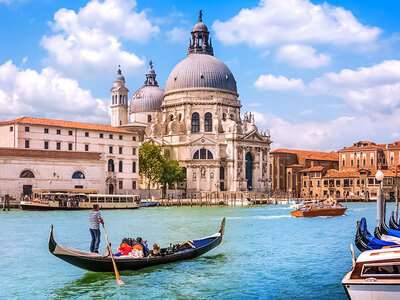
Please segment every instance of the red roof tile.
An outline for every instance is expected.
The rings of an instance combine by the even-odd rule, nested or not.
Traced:
[[[300,172],[320,172],[324,170],[324,167],[322,166],[313,166],[315,167],[311,167],[306,169],[301,170]]]
[[[334,169],[329,169],[323,177],[326,178],[356,178],[360,176],[358,172],[356,171],[341,171]]]
[[[4,125],[17,124],[27,124],[38,125],[49,126],[69,128],[80,129],[94,130],[101,131],[113,132],[124,133],[128,133],[132,134],[132,132],[116,127],[105,125],[93,124],[68,121],[48,119],[35,118],[31,117],[23,117],[21,118],[4,122],[0,122],[0,126]]]
[[[284,153],[295,154],[305,159],[316,160],[339,161],[338,160],[338,153],[336,152],[327,152],[311,151],[303,150],[283,149],[278,149],[271,152],[272,154],[277,153]]]

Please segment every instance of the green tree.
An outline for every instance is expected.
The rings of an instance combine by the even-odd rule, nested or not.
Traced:
[[[158,183],[160,183],[162,187],[162,197],[165,198],[166,194],[167,187],[172,184],[177,183],[185,179],[185,175],[183,170],[180,166],[178,161],[167,158],[169,157],[163,159],[163,161],[161,165],[161,170],[160,175],[158,179]]]
[[[148,142],[143,142],[139,149],[139,174],[144,177],[148,180],[148,186],[149,200],[150,198],[150,188],[152,183],[154,184],[159,182],[161,171],[162,166],[164,159],[162,152],[161,146],[156,145],[153,141]]]

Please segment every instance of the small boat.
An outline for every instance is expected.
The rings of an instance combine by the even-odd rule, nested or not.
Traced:
[[[298,217],[308,217],[329,216],[339,216],[344,214],[347,209],[347,207],[341,205],[336,203],[332,203],[328,200],[325,201],[317,204],[307,205],[299,208],[291,212],[291,216]]]
[[[383,247],[392,246],[398,245],[398,244],[392,241],[385,241],[375,237],[371,235],[367,228],[366,218],[362,218],[360,222],[360,225],[358,226],[355,238],[355,244],[358,249],[362,252],[369,250],[371,250],[382,249]]]
[[[188,249],[179,251],[180,250],[174,247],[161,249],[161,253],[167,253],[162,256],[155,256],[139,258],[133,258],[129,256],[114,256],[114,259],[117,266],[118,270],[136,270],[147,267],[175,262],[185,260],[192,259],[208,252],[219,245],[221,242],[223,237],[225,225],[225,218],[223,218],[219,232],[213,235],[199,239],[189,241],[192,246]],[[114,270],[111,257],[109,253],[104,255],[82,251],[59,245],[55,241],[53,234],[53,225],[52,225],[48,244],[50,253],[63,260],[71,264],[83,269],[96,272],[113,272]]]
[[[353,266],[350,272],[346,274],[342,281],[343,286],[349,299],[356,300],[371,300],[375,299],[396,300],[400,298],[400,244],[395,247],[388,247],[384,249],[366,251],[360,254],[356,262],[353,250]]]

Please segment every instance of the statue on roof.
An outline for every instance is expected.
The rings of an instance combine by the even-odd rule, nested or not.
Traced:
[[[200,10],[199,13],[199,22],[202,22],[202,10]]]

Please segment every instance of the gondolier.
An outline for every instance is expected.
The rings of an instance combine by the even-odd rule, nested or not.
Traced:
[[[90,250],[93,253],[98,253],[98,250],[100,242],[100,223],[104,225],[104,222],[102,218],[99,210],[99,206],[98,204],[94,204],[93,206],[93,210],[91,212],[89,217],[90,221],[90,231],[92,239],[91,241]]]

